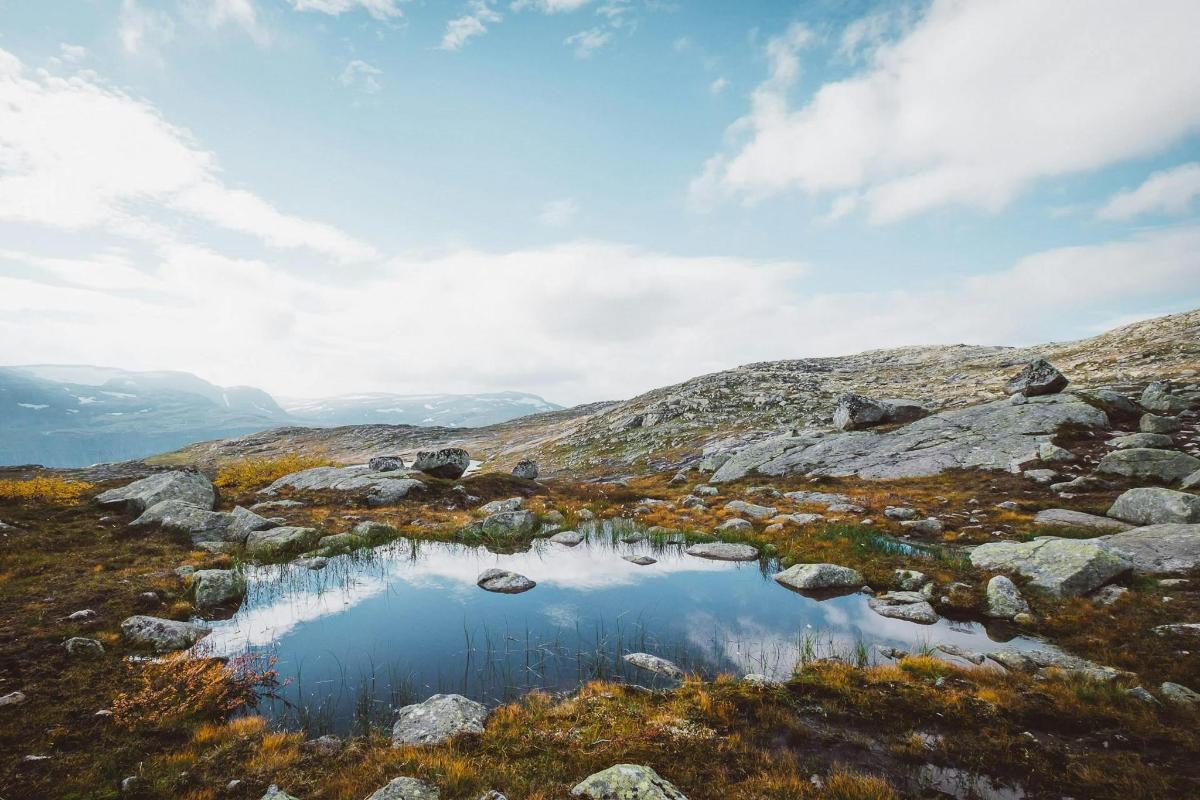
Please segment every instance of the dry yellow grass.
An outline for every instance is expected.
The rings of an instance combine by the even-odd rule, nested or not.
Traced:
[[[0,501],[23,503],[37,503],[55,506],[69,506],[78,504],[86,493],[93,488],[92,484],[81,481],[74,481],[54,476],[40,476],[27,479],[10,479],[0,480]]]
[[[291,454],[286,456],[271,458],[252,458],[235,461],[220,467],[214,483],[220,488],[238,493],[260,488],[286,475],[303,470],[323,466],[336,466],[335,462],[320,457]]]

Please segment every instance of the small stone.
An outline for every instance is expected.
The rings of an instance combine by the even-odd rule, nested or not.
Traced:
[[[489,712],[483,705],[457,694],[437,694],[420,703],[403,707],[397,713],[397,720],[393,727],[392,741],[394,748],[406,745],[438,745],[461,733],[481,733]]]
[[[1071,451],[1048,442],[1039,445],[1038,455],[1040,460],[1046,462],[1072,462],[1077,460],[1075,455]]]
[[[103,655],[105,651],[101,642],[95,639],[80,637],[73,637],[68,639],[64,643],[64,647],[70,656],[78,658],[94,658]]]
[[[671,661],[651,654],[638,652],[624,655],[623,660],[633,666],[647,671],[665,675],[674,678],[681,678],[684,674],[683,670]]]
[[[560,544],[573,547],[579,544],[585,540],[585,535],[575,530],[568,530],[559,532],[550,537],[549,541]]]
[[[406,463],[402,457],[397,455],[391,456],[378,456],[370,459],[368,463],[369,469],[374,472],[386,472],[406,469]]]
[[[903,507],[887,506],[884,510],[884,515],[890,519],[897,520],[911,520],[915,518],[917,513],[914,509],[907,507]]]
[[[922,520],[908,521],[902,522],[901,525],[919,534],[928,535],[936,535],[942,533],[944,529],[943,523],[937,518],[931,517]]]
[[[745,561],[756,560],[760,557],[758,549],[748,544],[715,542],[711,543],[698,543],[690,546],[684,551],[690,555],[710,559],[732,561]]]
[[[857,588],[863,584],[863,576],[856,570],[831,563],[814,563],[810,564],[797,564],[774,575],[773,579],[785,587],[798,591],[815,591]]]
[[[571,790],[571,796],[593,800],[688,800],[685,796],[672,784],[649,767],[629,764],[618,764],[589,776]]]
[[[26,702],[27,697],[22,691],[13,691],[13,692],[0,696],[0,706],[18,705]]]
[[[657,560],[648,556],[642,555],[625,555],[621,557],[630,563],[641,566],[651,565],[657,563]]]

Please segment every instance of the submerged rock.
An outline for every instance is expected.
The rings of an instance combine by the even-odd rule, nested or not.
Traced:
[[[452,447],[440,449],[436,451],[424,451],[418,452],[413,465],[414,469],[435,477],[450,479],[456,479],[462,476],[468,468],[470,463],[470,457],[465,449]]]
[[[429,784],[417,779],[409,777],[398,777],[393,779],[387,784],[370,795],[366,800],[439,800],[440,796],[439,791]]]
[[[645,555],[625,555],[621,557],[627,561],[636,565],[643,566],[651,565],[657,563],[657,560]]]
[[[482,733],[485,721],[489,713],[486,707],[479,703],[457,694],[436,694],[421,703],[409,705],[399,709],[392,733],[392,743],[394,747],[406,745],[440,745],[459,733]]]
[[[122,621],[121,628],[123,636],[133,644],[149,647],[159,652],[186,649],[210,633],[211,629],[194,623],[177,621],[136,614]]]
[[[1030,579],[1030,586],[1055,596],[1064,597],[1084,594],[1102,585],[1132,567],[1131,562],[1122,556],[1112,553],[1092,540],[1076,540],[1053,537],[1040,537],[1028,542],[995,542],[978,546],[970,554],[971,563],[978,568],[993,571],[1016,572]]]
[[[1005,386],[1006,392],[1010,394],[1019,393],[1027,397],[1059,393],[1068,385],[1069,381],[1060,371],[1044,359],[1038,358],[1028,363],[1023,370],[1007,382]]]
[[[623,660],[633,666],[647,671],[665,675],[674,678],[681,678],[685,673],[675,664],[668,660],[651,654],[638,652],[624,655]]]
[[[594,800],[688,800],[673,784],[663,778],[650,767],[627,764],[618,764],[587,777],[571,790],[571,796]]]
[[[695,543],[684,550],[689,555],[716,560],[737,561],[743,561],[758,560],[759,552],[757,548],[747,544],[719,542]]]
[[[517,573],[496,568],[489,568],[479,575],[476,583],[479,587],[491,592],[513,594],[521,593],[530,590],[536,586],[535,582],[524,576]]]
[[[1126,491],[1119,496],[1107,512],[1110,517],[1141,525],[1155,525],[1169,523],[1200,523],[1200,496],[1163,488],[1135,488]]]
[[[797,564],[774,575],[773,579],[785,587],[798,591],[817,591],[835,589],[860,588],[864,582],[863,576],[857,570],[834,564],[822,563]]]
[[[188,471],[173,471],[154,474],[122,487],[103,492],[94,499],[100,506],[120,508],[130,513],[140,513],[157,503],[167,500],[177,500],[206,509],[212,509],[216,496],[212,483],[201,473]]]

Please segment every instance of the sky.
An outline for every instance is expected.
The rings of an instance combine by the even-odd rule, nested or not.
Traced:
[[[1028,344],[1089,336],[1119,324],[1200,306],[1200,8],[1196,0],[935,0],[931,2],[612,0],[0,0],[0,364],[67,363],[189,371],[222,385],[254,385],[285,397],[316,397],[363,391],[426,392],[530,391],[562,404],[619,398],[739,364],[919,344]]]

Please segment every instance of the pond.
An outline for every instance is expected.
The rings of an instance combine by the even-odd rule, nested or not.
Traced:
[[[246,601],[231,619],[210,623],[215,631],[201,643],[206,650],[225,657],[251,653],[274,656],[282,687],[259,709],[281,726],[320,732],[344,732],[391,720],[393,709],[440,692],[456,692],[492,705],[513,699],[532,689],[571,690],[587,679],[602,677],[655,687],[670,685],[672,680],[636,669],[621,660],[629,652],[649,652],[703,675],[759,673],[785,679],[801,659],[854,652],[877,644],[912,649],[942,642],[981,652],[998,649],[981,625],[943,620],[928,626],[882,617],[869,609],[863,593],[818,599],[794,593],[770,579],[780,567],[770,560],[734,563],[686,555],[682,546],[646,540],[629,544],[619,540],[633,525],[618,519],[579,527],[589,536],[575,548],[537,538],[526,552],[506,554],[467,544],[403,540],[331,559],[323,571],[294,564],[249,567]],[[492,567],[515,571],[536,581],[536,588],[515,596],[484,591],[475,584],[479,573]],[[1007,642],[1004,649],[1026,649],[1043,643],[1021,637]],[[657,562],[643,567],[622,558],[646,554]]]

